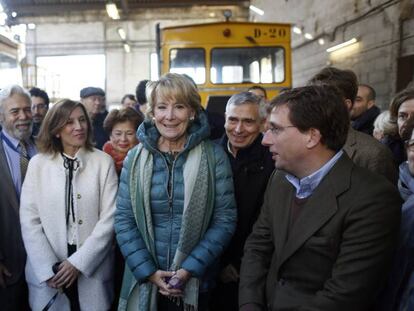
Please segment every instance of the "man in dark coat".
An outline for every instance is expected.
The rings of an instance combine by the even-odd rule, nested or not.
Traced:
[[[384,176],[394,184],[397,185],[398,177],[397,167],[395,166],[392,153],[387,147],[371,136],[355,130],[350,126],[348,131],[348,135],[343,149],[353,161],[357,165]],[[334,86],[340,91],[343,99],[343,103],[349,112],[352,110],[358,93],[358,83],[357,78],[354,72],[350,70],[344,70],[333,67],[325,67],[310,79],[309,84],[325,84]]]
[[[371,86],[364,84],[360,84],[358,87],[358,92],[353,106],[350,112],[351,120],[351,124],[354,129],[372,136],[374,128],[374,123],[377,117],[381,111],[375,104],[376,94],[375,90]]]
[[[81,102],[85,107],[91,119],[93,130],[93,134],[95,143],[95,147],[101,150],[103,146],[109,139],[109,134],[105,131],[103,127],[103,123],[108,113],[106,109],[105,98],[105,92],[101,88],[95,87],[86,87],[81,90],[80,93]]]
[[[0,91],[0,123],[2,127],[0,134],[0,309],[6,311],[20,311],[29,310],[28,299],[28,294],[24,271],[26,260],[26,255],[21,234],[19,215],[19,205],[21,188],[29,159],[37,152],[31,135],[32,131],[31,95],[19,86],[15,85]]]
[[[275,161],[276,170],[269,181],[260,215],[251,234],[246,241],[240,274],[239,306],[241,311],[266,310],[288,310],[361,311],[370,310],[387,276],[399,229],[401,200],[395,187],[383,177],[355,165],[342,149],[347,138],[349,123],[349,117],[342,97],[334,87],[327,86],[309,86],[285,91],[271,102],[274,106],[270,116],[270,128],[264,135],[263,144],[269,147]]]
[[[211,298],[211,309],[217,311],[227,311],[238,310],[238,284],[240,267],[244,244],[259,214],[263,200],[263,196],[269,177],[274,169],[274,165],[268,148],[260,144],[263,137],[261,131],[265,118],[264,103],[260,97],[250,92],[244,92],[233,95],[226,104],[225,120],[225,134],[220,141],[230,160],[232,168],[238,215],[238,221],[234,237],[221,259],[221,271],[217,287]]]
[[[31,97],[31,105],[33,120],[33,129],[32,134],[35,138],[37,136],[44,118],[49,108],[49,104],[50,102],[48,94],[44,90],[34,87],[29,90]]]

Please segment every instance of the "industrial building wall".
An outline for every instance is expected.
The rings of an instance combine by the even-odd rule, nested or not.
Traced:
[[[137,84],[141,79],[150,79],[150,54],[155,52],[155,24],[160,23],[161,27],[176,25],[211,22],[225,20],[221,12],[225,9],[231,9],[235,20],[248,20],[248,8],[231,7],[200,7],[168,9],[154,9],[142,10],[130,14],[123,20],[118,21],[110,20],[105,12],[66,13],[56,16],[46,16],[29,21],[36,23],[36,28],[28,31],[26,41],[26,80],[31,82],[25,84],[38,84],[43,81],[36,81],[40,69],[36,65],[36,57],[49,56],[99,54],[105,55],[106,63],[106,79],[105,86],[108,104],[118,104],[125,93],[134,93]],[[126,30],[127,40],[131,47],[131,53],[126,53],[117,31],[120,26]]]
[[[384,109],[388,107],[389,102],[397,89],[397,74],[403,82],[399,89],[406,86],[408,78],[402,75],[410,75],[413,80],[412,71],[404,73],[398,67],[399,58],[414,55],[414,21],[413,8],[414,2],[410,0],[395,1],[379,0],[348,0],[344,1],[326,0],[311,0],[307,1],[299,0],[254,0],[250,2],[265,11],[263,16],[254,14],[251,19],[258,21],[280,21],[294,24],[302,30],[302,34],[292,33],[293,61],[293,86],[303,85],[314,74],[324,66],[330,65],[354,70],[358,77],[360,82],[372,85],[377,90],[377,104]],[[345,41],[355,37],[359,42],[350,46],[331,53],[326,52],[327,48]],[[405,63],[414,68],[414,62],[412,58]],[[307,39],[303,36],[308,32],[314,39]],[[319,39],[323,39],[324,44],[321,46]]]

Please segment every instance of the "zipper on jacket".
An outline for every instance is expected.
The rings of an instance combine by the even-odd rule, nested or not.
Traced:
[[[183,152],[183,151],[177,154],[177,155],[173,161],[171,168],[171,174],[170,174],[167,161],[161,151],[157,150],[154,150],[159,153],[162,158],[163,159],[169,174],[169,179],[167,187],[168,203],[170,226],[169,238],[169,242],[167,252],[167,269],[169,269],[171,265],[170,261],[172,242],[173,214],[173,207],[174,179],[174,170],[176,162],[179,157]]]
[[[169,178],[167,187],[168,203],[169,221],[170,225],[169,236],[169,240],[167,252],[167,269],[169,269],[171,265],[170,261],[171,253],[172,241],[173,219],[173,206],[174,180],[174,171],[176,160],[178,156],[174,159],[172,164],[171,167],[171,174],[169,168],[167,161],[163,155],[162,156],[162,157],[168,170]]]

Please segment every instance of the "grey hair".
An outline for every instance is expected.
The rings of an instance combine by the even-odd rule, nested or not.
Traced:
[[[22,87],[18,85],[10,85],[5,88],[0,90],[0,112],[3,112],[3,107],[6,100],[11,97],[15,95],[19,95],[24,97],[29,101],[27,102],[31,103],[31,100],[30,93]]]
[[[254,104],[259,106],[259,117],[263,119],[265,119],[267,115],[267,112],[265,102],[262,98],[256,95],[251,92],[243,92],[232,95],[228,101],[226,107],[226,111],[232,105],[238,106],[246,104]]]
[[[378,115],[374,122],[374,129],[381,131],[384,135],[388,135],[393,136],[397,135],[398,131],[398,126],[394,123],[390,122],[390,113],[387,109],[387,111],[384,111]]]

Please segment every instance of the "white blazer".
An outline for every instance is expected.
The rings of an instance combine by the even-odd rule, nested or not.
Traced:
[[[80,272],[78,280],[78,287],[81,310],[95,310],[100,311],[109,309],[113,299],[113,261],[114,233],[113,229],[116,194],[118,182],[112,158],[103,152],[95,149],[91,152],[81,148],[77,154],[79,162],[79,168],[74,172],[73,185],[74,206],[77,226],[77,244],[78,250],[68,258],[65,197],[65,184],[66,178],[62,155],[38,154],[31,159],[22,189],[20,212],[22,235],[27,254],[26,271],[26,278],[29,288],[29,300],[31,308],[35,311],[42,309],[54,294],[56,290],[47,286],[45,282],[54,275],[52,267],[55,263],[68,259]],[[65,295],[60,294],[51,310],[69,310],[69,303]]]

